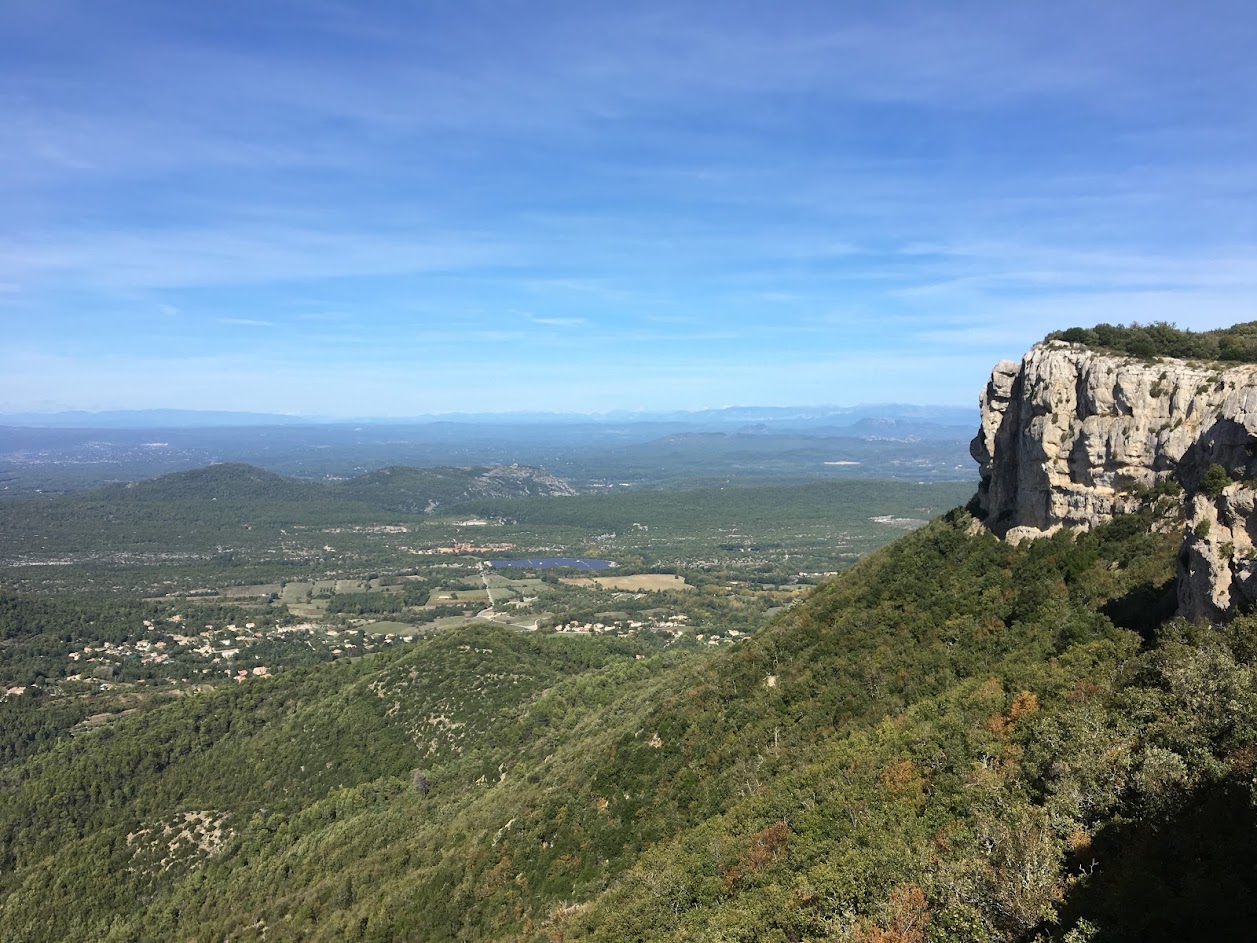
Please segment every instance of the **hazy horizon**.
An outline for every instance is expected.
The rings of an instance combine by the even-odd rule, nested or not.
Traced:
[[[168,3],[153,1],[19,0],[8,5],[0,47],[4,228],[0,235],[0,411],[186,409],[359,416],[515,411],[696,410],[733,402],[974,402],[995,360],[1017,356],[1050,330],[1093,323],[1167,320],[1197,330],[1251,319],[1257,311],[1257,174],[1248,158],[1257,142],[1256,11],[1240,2],[991,5],[650,2],[617,7],[559,2],[526,4]]]
[[[388,423],[487,422],[596,422],[678,420],[728,416],[726,421],[752,421],[758,416],[773,418],[782,414],[818,418],[908,418],[937,422],[959,418],[960,414],[972,414],[976,422],[978,407],[947,403],[860,403],[848,405],[798,403],[781,406],[744,404],[685,410],[636,410],[614,409],[600,412],[540,411],[454,412],[401,415],[328,415],[293,413],[277,413],[237,410],[151,408],[128,410],[62,410],[0,411],[0,425],[7,423],[36,426],[41,418],[51,420],[85,417],[102,420],[136,416],[181,418],[188,421],[211,417],[284,421],[299,424]]]

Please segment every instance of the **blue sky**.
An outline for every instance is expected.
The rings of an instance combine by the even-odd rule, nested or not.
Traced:
[[[1100,321],[1167,320],[1199,329],[1257,317],[1257,8],[1248,3],[838,3],[251,0],[180,4],[161,0],[8,0],[0,32],[0,320],[0,410],[177,407],[376,417],[452,411],[660,409],[861,402],[972,403],[994,360],[1017,355],[1051,329]]]

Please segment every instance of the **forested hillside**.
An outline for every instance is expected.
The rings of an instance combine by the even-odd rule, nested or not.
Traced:
[[[1144,512],[1083,535],[1058,534],[1017,548],[994,539],[960,511],[902,539],[820,587],[751,640],[713,652],[659,653],[631,640],[530,636],[486,625],[453,630],[406,648],[195,696],[144,701],[134,712],[13,756],[0,771],[0,938],[7,940],[837,940],[874,941],[1071,939],[1236,938],[1257,913],[1252,782],[1257,763],[1257,621],[1242,617],[1220,631],[1171,622],[1175,537]]]

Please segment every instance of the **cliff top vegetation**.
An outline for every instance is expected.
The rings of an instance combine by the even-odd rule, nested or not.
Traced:
[[[1058,340],[1083,344],[1093,349],[1116,352],[1144,358],[1161,357],[1251,363],[1257,363],[1257,321],[1239,323],[1226,328],[1197,332],[1179,329],[1173,324],[1161,321],[1142,324],[1136,322],[1126,325],[1098,324],[1091,328],[1074,327],[1049,333],[1045,341]]]

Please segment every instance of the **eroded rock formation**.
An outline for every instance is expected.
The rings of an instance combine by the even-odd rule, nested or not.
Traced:
[[[1019,365],[1006,361],[997,365],[981,398],[982,426],[970,450],[983,469],[978,502],[989,528],[1014,539],[1051,532],[1062,526],[1089,528],[1138,506],[1141,491],[1172,475],[1183,456],[1221,418],[1233,419],[1246,428],[1257,428],[1257,366],[1219,367],[1169,359],[1152,362],[1106,354],[1062,342],[1036,344]]]
[[[1235,611],[1250,608],[1257,599],[1257,549],[1254,545],[1256,523],[1257,491],[1235,484],[1222,495],[1214,497],[1199,493],[1190,497],[1188,523],[1178,561],[1178,591],[1179,613],[1192,620],[1222,621]]]
[[[1217,620],[1257,602],[1257,491],[1247,485],[1257,474],[1257,365],[1226,366],[1169,359],[1151,361],[1100,352],[1055,340],[1036,345],[1019,364],[1004,360],[996,366],[981,398],[982,425],[970,449],[982,468],[977,511],[991,531],[1013,541],[1051,533],[1062,527],[1088,529],[1140,506],[1149,488],[1172,476],[1185,488],[1187,528],[1179,561],[1179,611],[1188,618]]]

